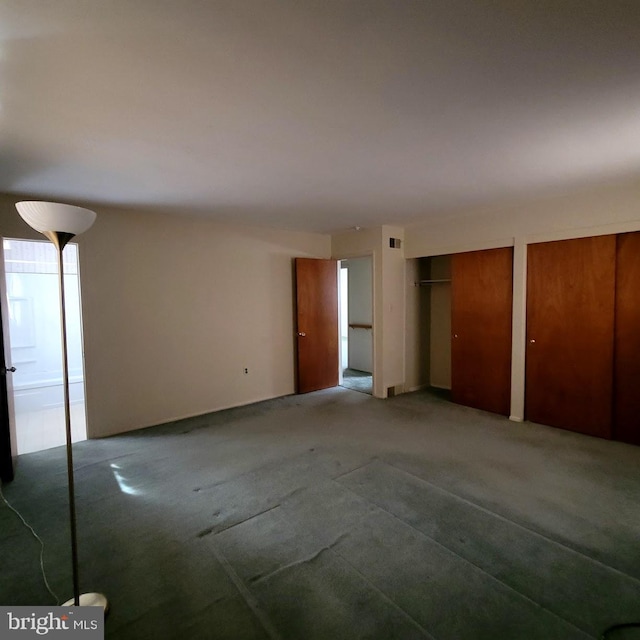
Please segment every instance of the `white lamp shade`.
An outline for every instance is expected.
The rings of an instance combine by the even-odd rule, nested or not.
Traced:
[[[96,213],[84,208],[72,205],[57,203],[37,201],[22,201],[15,204],[19,214],[32,228],[41,233],[50,232],[62,232],[77,235],[82,233],[90,228],[96,219]]]

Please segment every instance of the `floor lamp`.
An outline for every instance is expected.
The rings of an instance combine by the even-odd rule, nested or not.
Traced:
[[[49,239],[57,249],[58,259],[62,354],[62,363],[65,421],[69,504],[74,599],[65,602],[63,606],[102,606],[106,613],[108,602],[105,596],[99,593],[79,594],[79,581],[73,459],[69,391],[68,359],[63,262],[63,251],[68,242],[75,236],[89,229],[95,221],[96,216],[95,212],[80,207],[57,203],[34,201],[16,202],[17,211],[26,223]]]

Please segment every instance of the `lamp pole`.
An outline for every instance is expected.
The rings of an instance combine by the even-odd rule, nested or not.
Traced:
[[[56,247],[58,259],[59,294],[61,329],[63,386],[66,439],[67,470],[70,526],[71,548],[73,583],[73,602],[75,606],[80,606],[80,595],[79,580],[76,513],[73,456],[69,391],[68,356],[66,320],[65,290],[64,281],[63,252],[64,248],[73,235],[68,233],[48,232],[47,236]]]
[[[16,202],[16,207],[21,217],[33,228],[49,239],[56,248],[58,257],[59,297],[61,326],[62,364],[68,485],[72,569],[73,581],[73,598],[64,603],[63,606],[101,606],[106,613],[109,603],[102,593],[90,593],[80,594],[78,559],[77,528],[75,496],[73,455],[69,390],[68,355],[65,298],[63,255],[64,248],[73,237],[89,229],[95,220],[97,214],[87,209],[65,204],[34,201]]]

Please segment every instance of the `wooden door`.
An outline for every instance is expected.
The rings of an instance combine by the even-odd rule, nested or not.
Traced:
[[[611,235],[529,245],[528,250],[526,386],[525,397],[525,412],[528,420],[610,439],[612,431],[612,398],[616,236]]]
[[[452,400],[457,403],[505,415],[510,415],[513,265],[513,248],[501,248],[457,254],[452,256]]]
[[[339,378],[339,327],[338,318],[337,261],[316,259],[295,258],[297,317],[297,392],[302,393],[337,386]]]
[[[640,232],[621,234],[617,237],[616,308],[615,339],[614,439],[640,445]]]

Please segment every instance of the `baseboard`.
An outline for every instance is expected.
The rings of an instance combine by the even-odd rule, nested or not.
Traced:
[[[430,383],[432,384],[428,385],[427,386],[427,387],[431,387],[439,389],[451,391],[451,386],[447,386]]]
[[[141,426],[132,427],[99,435],[90,435],[87,432],[87,440],[107,438],[114,436],[123,435],[130,432],[162,426],[173,422],[177,422],[206,415],[243,407],[250,405],[295,395],[294,392],[272,396],[267,396],[245,401],[235,404],[223,405],[213,409],[186,414],[173,417],[149,424],[145,424]]]
[[[432,386],[428,384],[424,384],[422,385],[413,386],[409,388],[408,388],[407,392],[413,392],[428,389]]]
[[[509,418],[510,421],[521,423],[523,422],[523,418],[522,418],[518,416],[510,415]]]

